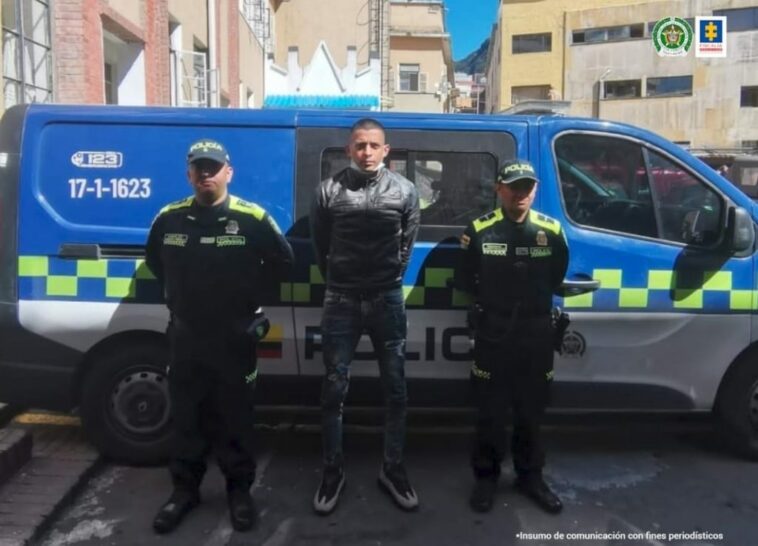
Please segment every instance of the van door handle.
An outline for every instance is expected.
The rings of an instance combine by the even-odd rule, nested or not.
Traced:
[[[62,258],[71,259],[87,259],[96,260],[110,258],[140,258],[144,257],[145,251],[145,247],[141,245],[128,245],[120,244],[108,245],[75,243],[64,243],[60,245],[58,256]]]
[[[592,292],[598,290],[601,286],[601,281],[589,278],[591,279],[571,280],[564,280],[561,285],[561,294],[565,297],[575,296]]]

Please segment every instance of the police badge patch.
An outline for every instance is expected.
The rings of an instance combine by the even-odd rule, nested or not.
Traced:
[[[464,234],[460,237],[460,247],[463,249],[467,249],[469,246],[470,242],[470,238],[468,235]]]
[[[537,245],[542,246],[547,246],[548,242],[546,234],[543,230],[539,230],[537,233],[536,237],[536,241]]]
[[[233,235],[237,235],[239,232],[239,226],[236,220],[229,220],[225,226],[225,230],[226,234]]]

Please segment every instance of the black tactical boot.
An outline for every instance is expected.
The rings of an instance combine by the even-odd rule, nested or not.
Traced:
[[[492,509],[494,502],[494,498],[498,481],[496,476],[487,476],[485,477],[478,477],[472,490],[469,502],[470,506],[474,511],[483,513],[488,512]]]
[[[257,511],[253,500],[249,491],[249,487],[233,487],[228,489],[227,493],[229,510],[229,515],[232,526],[236,531],[244,532],[253,528],[257,521]]]
[[[190,511],[199,504],[200,500],[199,492],[195,489],[183,488],[175,488],[167,502],[160,508],[153,521],[153,528],[156,533],[163,534],[172,532],[181,522],[186,515]]]
[[[544,481],[540,475],[534,476],[519,476],[516,480],[515,484],[518,491],[528,497],[541,508],[547,512],[555,514],[560,512],[563,507],[562,503],[558,496],[554,493]]]

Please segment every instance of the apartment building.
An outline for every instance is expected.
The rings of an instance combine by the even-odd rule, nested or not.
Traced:
[[[254,107],[262,104],[265,52],[273,40],[270,13],[278,0],[2,0],[3,54],[3,108],[22,102],[92,103],[97,104]]]
[[[758,141],[758,60],[758,11],[756,2],[748,0],[599,0],[582,2],[580,10],[574,2],[562,0],[519,1],[503,0],[494,31],[488,66],[488,112],[500,111],[525,100],[540,99],[561,99],[570,103],[570,113],[624,121],[648,128],[692,148],[754,148]],[[694,24],[695,16],[722,15],[727,17],[727,58],[697,58],[693,49],[683,57],[660,57],[653,48],[652,31],[658,20],[672,16],[684,18]]]
[[[443,0],[330,0],[288,0],[278,5],[274,15],[277,32],[275,49],[267,69],[266,100],[270,106],[287,105],[321,107],[363,108],[389,110],[442,112],[450,110],[450,91],[453,87],[452,58],[449,35],[446,30]]]

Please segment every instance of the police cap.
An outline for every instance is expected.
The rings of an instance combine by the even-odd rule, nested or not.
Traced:
[[[532,164],[528,160],[515,159],[513,160],[509,160],[503,163],[498,171],[497,180],[498,183],[509,184],[521,180],[529,180],[537,183],[536,172]]]
[[[222,164],[230,161],[229,154],[223,145],[215,140],[207,139],[202,139],[193,143],[188,150],[187,159],[188,164],[201,159],[209,159]]]

